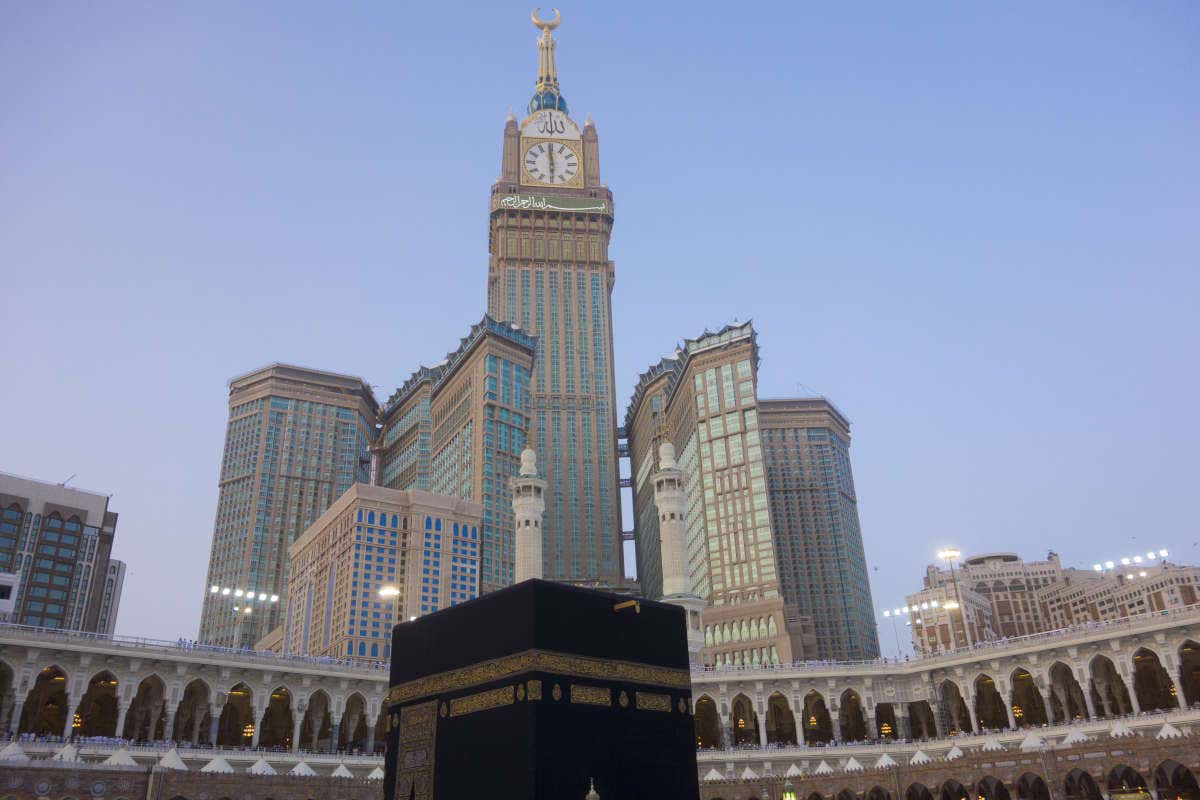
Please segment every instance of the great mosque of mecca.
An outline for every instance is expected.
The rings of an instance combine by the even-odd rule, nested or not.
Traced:
[[[1200,799],[1200,604],[961,647],[914,660],[793,660],[770,614],[785,615],[777,597],[764,614],[780,644],[739,650],[731,660],[693,661],[690,701],[678,703],[693,725],[702,800],[1068,800]],[[243,798],[357,800],[380,797],[387,734],[395,723],[384,707],[390,685],[385,661],[294,655],[213,644],[163,641],[0,623],[0,800],[239,800]],[[506,320],[542,314],[527,292],[528,221],[519,211],[599,214],[560,243],[589,266],[591,314],[600,329],[591,347],[596,385],[579,391],[591,395],[596,421],[585,415],[581,430],[595,441],[565,459],[545,444],[560,439],[555,429],[529,437],[551,464],[570,464],[563,474],[539,474],[534,450],[526,449],[511,477],[516,547],[493,565],[497,586],[543,576],[565,580],[599,576],[620,584],[622,573],[615,452],[603,447],[614,424],[608,243],[612,194],[599,182],[597,138],[590,118],[581,132],[569,120],[554,68],[554,21],[533,23],[540,28],[538,85],[529,110],[562,127],[519,132],[515,118],[506,123],[502,178],[492,192],[494,254],[489,269],[489,313]],[[655,441],[661,455],[644,497],[661,551],[660,595],[685,609],[694,654],[705,639],[700,622],[706,601],[693,594],[686,567],[684,479],[672,443]],[[577,483],[580,474],[593,502],[546,515],[546,499]],[[683,374],[687,352],[647,372],[647,385]],[[584,531],[591,562],[580,565],[560,533]],[[541,341],[573,348],[569,321],[560,331],[554,313]],[[216,583],[207,613],[242,637],[222,607]],[[737,328],[714,335],[722,346],[754,335]],[[547,408],[564,399],[555,364]],[[562,703],[561,694],[540,693],[529,702]],[[544,196],[522,194],[522,185],[550,191]],[[488,796],[487,775],[480,775],[480,796]],[[540,531],[543,523],[559,532],[557,539]]]
[[[809,800],[986,800],[1123,797],[1141,787],[1154,798],[1198,797],[1200,714],[1200,610],[1195,608],[1031,637],[936,657],[901,662],[813,663],[693,671],[692,705],[703,799],[783,798],[786,790]],[[254,785],[277,800],[311,797],[321,785],[336,798],[373,798],[387,720],[380,710],[387,687],[387,670],[372,666],[117,637],[87,637],[9,626],[0,628],[0,715],[12,740],[0,756],[0,798],[161,797],[241,797]],[[147,796],[146,781],[154,779],[157,793]]]

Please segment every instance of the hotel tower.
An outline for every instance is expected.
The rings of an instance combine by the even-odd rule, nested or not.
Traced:
[[[515,323],[537,340],[531,385],[532,415],[529,434],[547,484],[543,547],[545,578],[615,585],[623,578],[616,439],[611,298],[615,269],[607,254],[613,218],[611,191],[600,181],[598,136],[590,117],[581,128],[572,120],[558,81],[552,32],[561,19],[557,12],[551,22],[532,17],[541,34],[537,42],[539,62],[535,91],[522,121],[510,114],[504,128],[501,175],[491,189],[489,224],[488,315]]]

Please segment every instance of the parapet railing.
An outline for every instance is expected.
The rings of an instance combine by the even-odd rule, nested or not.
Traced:
[[[826,743],[770,743],[766,745],[745,744],[696,749],[699,760],[719,761],[742,758],[766,759],[785,758],[819,758],[827,754],[830,758],[861,753],[888,753],[925,751],[932,756],[957,745],[962,749],[980,747],[989,740],[998,740],[1002,743],[1017,743],[1032,734],[1044,740],[1046,747],[1055,745],[1055,740],[1077,730],[1092,738],[1108,736],[1108,732],[1120,722],[1131,729],[1159,728],[1165,723],[1190,724],[1200,719],[1200,705],[1081,720],[1058,724],[1001,729],[922,739],[901,739],[849,742],[837,741]]]
[[[288,654],[204,644],[182,639],[174,641],[122,635],[58,629],[7,623],[0,623],[0,635],[11,631],[14,635],[45,641],[68,642],[76,643],[80,641],[125,646],[199,656],[215,655],[253,661],[261,664],[299,665],[357,670],[374,677],[389,670],[389,663],[381,661],[368,661]]]
[[[828,660],[793,662],[788,664],[697,667],[692,670],[699,678],[789,672],[826,672],[832,669],[859,668],[900,668],[906,671],[916,671],[985,651],[1003,648],[1017,648],[1047,640],[1072,636],[1083,636],[1151,626],[1167,620],[1174,622],[1200,618],[1200,603],[1176,609],[1147,613],[1115,620],[1077,625],[1040,633],[978,643],[969,648],[963,647],[929,656],[907,660],[881,658],[860,660]],[[182,639],[173,641],[142,637],[48,628],[0,622],[0,636],[7,632],[41,641],[76,643],[80,641],[134,647],[195,656],[216,655],[255,663],[264,666],[301,666],[356,671],[372,679],[385,678],[390,666],[387,662],[287,654],[204,644]]]
[[[819,672],[848,667],[900,667],[917,670],[987,651],[1003,648],[1017,648],[1046,640],[1072,636],[1084,636],[1142,627],[1150,627],[1167,619],[1177,623],[1193,618],[1200,621],[1200,603],[1175,609],[1146,613],[1114,620],[1086,623],[1028,635],[980,642],[970,647],[961,647],[927,656],[909,659],[884,658],[852,660],[815,660],[776,664],[709,666],[694,668],[693,672],[708,676],[804,671]]]

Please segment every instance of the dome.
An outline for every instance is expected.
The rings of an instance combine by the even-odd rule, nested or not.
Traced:
[[[567,104],[564,97],[559,93],[552,89],[547,89],[535,94],[531,99],[528,108],[530,114],[540,110],[546,109],[559,111],[565,114],[568,113]]]

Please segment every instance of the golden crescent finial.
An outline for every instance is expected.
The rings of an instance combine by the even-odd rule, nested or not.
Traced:
[[[550,21],[543,21],[538,18],[538,13],[541,7],[537,7],[531,13],[531,20],[534,26],[544,31],[551,31],[558,27],[561,21],[561,14],[557,8],[553,8],[554,15],[554,19]]]

